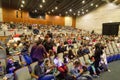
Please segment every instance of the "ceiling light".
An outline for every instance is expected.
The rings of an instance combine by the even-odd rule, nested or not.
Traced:
[[[24,6],[22,3],[21,5],[22,9]]]
[[[88,12],[88,10],[85,11]]]
[[[50,10],[48,13],[50,14]]]
[[[80,16],[80,14],[77,15]]]
[[[68,10],[71,12],[72,12],[72,9]]]
[[[98,7],[98,5],[95,6]]]
[[[91,3],[90,6],[93,6],[95,4]]]
[[[34,11],[37,12],[37,10]]]
[[[55,7],[56,11],[58,8],[59,7]]]
[[[44,6],[40,5],[40,9],[41,8]]]
[[[83,11],[85,9],[80,9]]]
[[[76,15],[76,13],[72,14],[75,15]]]
[[[68,14],[67,10],[65,13]]]
[[[83,0],[82,2],[84,5],[85,1],[85,0]]]
[[[81,13],[84,14],[84,12]]]
[[[21,11],[21,8],[18,9]]]
[[[25,1],[23,0],[22,1],[22,2],[20,3],[25,4]]]
[[[77,12],[80,13],[80,11]]]
[[[43,3],[45,3],[45,0],[42,0]]]
[[[52,11],[53,12],[54,12],[53,8]]]

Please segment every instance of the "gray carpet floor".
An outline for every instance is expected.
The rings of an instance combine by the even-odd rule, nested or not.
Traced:
[[[107,72],[101,73],[99,78],[93,79],[96,80],[120,80],[120,59],[119,61],[115,61],[111,63],[109,63],[109,68],[111,71],[112,72]]]

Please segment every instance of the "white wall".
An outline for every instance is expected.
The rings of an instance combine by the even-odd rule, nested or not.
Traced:
[[[72,17],[66,16],[65,19],[65,26],[72,26]]]
[[[3,21],[2,12],[1,4],[1,0],[0,1],[0,22],[2,22]]]
[[[120,22],[120,6],[116,6],[115,4],[109,3],[107,4],[106,4],[95,10],[87,14],[82,17],[78,17],[76,20],[76,27],[79,28],[91,31],[94,30],[96,30],[94,31],[101,34],[102,32],[102,23],[115,22]]]

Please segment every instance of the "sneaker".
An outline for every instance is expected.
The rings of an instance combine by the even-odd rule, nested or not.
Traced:
[[[93,78],[99,78],[99,76],[97,75],[92,75]]]

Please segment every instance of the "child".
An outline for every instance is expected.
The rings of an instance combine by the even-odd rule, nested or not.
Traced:
[[[90,65],[90,67],[89,72],[90,70],[90,75],[94,77],[97,77],[97,75],[94,65],[94,60],[95,62],[94,56],[91,56],[88,61]]]
[[[108,67],[107,58],[105,53],[104,53],[99,57],[101,57],[100,66],[100,68],[104,71],[112,72],[108,69]]]

